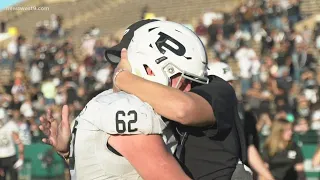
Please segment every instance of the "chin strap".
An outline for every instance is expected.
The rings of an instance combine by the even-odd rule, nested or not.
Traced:
[[[175,88],[179,89],[178,88],[180,87],[178,87],[181,81],[183,75],[181,75],[178,81],[175,86]],[[171,81],[172,83],[172,80]]]

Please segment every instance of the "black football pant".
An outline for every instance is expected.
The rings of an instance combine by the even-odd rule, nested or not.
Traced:
[[[18,180],[18,172],[17,170],[13,168],[13,164],[14,165],[16,161],[17,163],[17,158],[16,156],[12,156],[10,157],[4,158],[0,158],[0,169],[1,169],[4,171],[4,175],[0,175],[0,180],[6,180],[6,175],[7,177],[8,173],[11,179],[12,180]]]

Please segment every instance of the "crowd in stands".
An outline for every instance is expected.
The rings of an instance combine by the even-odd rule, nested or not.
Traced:
[[[75,44],[71,38],[64,38],[63,30],[61,24],[61,17],[53,14],[50,21],[37,24],[34,37],[25,37],[21,35],[11,41],[6,48],[1,50],[0,58],[1,74],[9,75],[1,78],[3,80],[0,86],[0,107],[6,109],[9,116],[19,124],[21,132],[20,135],[25,145],[41,141],[42,135],[38,128],[40,122],[39,117],[44,114],[47,109],[52,109],[55,119],[61,119],[61,107],[65,104],[69,105],[71,120],[77,116],[89,99],[101,91],[112,87],[111,76],[113,69],[110,65],[103,62],[104,51],[106,47],[102,40],[99,38],[100,30],[96,27],[92,27],[85,32],[82,38],[81,55],[75,54]],[[118,41],[113,40],[108,40],[110,46]],[[9,74],[3,72],[10,72]],[[11,73],[11,80],[9,80]]]
[[[42,40],[58,38],[58,37],[62,37],[64,35],[64,31],[62,27],[63,21],[62,17],[58,15],[54,14],[53,13],[50,17],[50,20],[46,20],[37,22],[36,25],[36,31],[35,35]]]
[[[319,51],[320,27],[320,22],[312,29],[305,28],[302,32],[297,32],[293,26],[302,19],[300,11],[300,1],[293,0],[286,3],[277,3],[273,1],[267,1],[259,4],[254,1],[250,1],[245,4],[241,4],[237,10],[231,14],[225,14],[210,12],[203,15],[195,29],[195,31],[207,46],[209,51],[213,53],[213,61],[220,61],[228,63],[236,63],[239,69],[238,78],[241,87],[239,99],[242,99],[255,113],[259,119],[259,130],[267,131],[275,117],[285,117],[297,125],[295,129],[298,131],[307,131],[309,128],[314,129],[319,129],[320,111],[320,104],[318,90],[319,81],[318,72],[318,60],[316,55]],[[253,45],[260,43],[261,49],[255,49]],[[309,124],[304,128],[300,127],[303,124]]]
[[[275,1],[263,1],[259,3],[252,1],[242,4],[233,13],[206,12],[200,19],[196,26],[187,25],[196,32],[206,46],[208,51],[212,56],[209,62],[220,61],[232,64],[237,64],[239,71],[237,75],[240,86],[239,99],[244,102],[246,107],[254,111],[258,119],[257,126],[258,131],[266,137],[270,134],[272,124],[275,119],[285,119],[294,124],[294,132],[304,133],[311,129],[320,131],[320,108],[319,87],[320,79],[318,67],[319,58],[315,54],[320,52],[320,22],[312,29],[305,28],[302,32],[297,32],[293,27],[302,19],[299,0]],[[81,55],[75,53],[75,45],[73,39],[67,38],[56,40],[57,37],[63,37],[64,33],[62,17],[53,14],[48,21],[40,22],[36,25],[35,37],[26,37],[22,35],[12,40],[6,48],[1,50],[0,57],[1,70],[5,68],[10,70],[12,76],[11,81],[0,84],[0,107],[5,108],[12,119],[19,123],[21,131],[20,135],[26,145],[40,141],[42,136],[38,128],[39,122],[39,116],[43,115],[48,108],[52,109],[54,118],[61,119],[61,108],[63,104],[69,105],[71,120],[80,112],[88,100],[101,91],[112,87],[112,79],[113,67],[104,61],[104,48],[117,44],[118,40],[112,36],[103,41],[100,37],[100,31],[98,27],[92,27],[82,36]],[[155,16],[146,5],[142,13],[142,18],[146,16]],[[253,44],[260,44],[261,48],[258,50],[253,48]]]
[[[240,5],[233,13],[227,14],[212,12],[205,13],[200,19],[196,27],[195,31],[207,47],[208,51],[213,54],[212,64],[218,61],[237,65],[232,67],[237,70],[239,89],[239,98],[244,105],[246,110],[252,111],[257,119],[256,129],[262,138],[260,149],[264,160],[268,164],[275,178],[286,179],[303,179],[299,175],[291,176],[277,176],[276,168],[280,166],[288,166],[287,175],[292,174],[292,168],[297,172],[303,171],[303,158],[301,149],[294,143],[290,143],[295,137],[313,131],[317,134],[320,130],[319,69],[319,40],[320,22],[317,22],[314,29],[306,27],[300,32],[296,31],[295,25],[303,19],[300,10],[301,1],[295,0],[288,1],[263,1],[259,3],[255,1],[249,1]],[[295,158],[294,162],[285,161],[286,152],[294,151],[295,155],[287,158]],[[255,45],[260,44],[260,50]]]

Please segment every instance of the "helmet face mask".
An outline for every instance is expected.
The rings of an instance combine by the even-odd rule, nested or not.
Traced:
[[[145,25],[136,30],[128,48],[128,59],[132,68],[132,73],[151,81],[170,86],[172,77],[181,73],[181,77],[189,80],[204,84],[208,83],[208,79],[205,75],[207,62],[207,58],[204,46],[200,40],[192,31],[181,25],[176,23],[165,21],[155,21],[157,22],[152,22]],[[146,71],[146,67],[150,68],[154,74],[149,76]]]

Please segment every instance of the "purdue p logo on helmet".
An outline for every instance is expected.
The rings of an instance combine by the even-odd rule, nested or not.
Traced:
[[[127,28],[130,29],[125,35],[118,46],[122,44],[123,48],[126,48],[123,43],[124,39],[128,45],[128,59],[132,68],[132,73],[149,80],[166,85],[170,85],[170,78],[178,74],[187,79],[201,83],[208,83],[208,79],[206,78],[205,73],[207,62],[207,58],[205,49],[201,41],[193,32],[183,25],[177,23],[166,21],[153,21],[142,24],[142,26],[133,29],[129,27],[134,27],[136,23]],[[146,67],[150,68],[153,73],[152,77],[145,71]],[[108,57],[109,53],[106,53],[106,57]],[[127,39],[130,35],[131,39]]]

